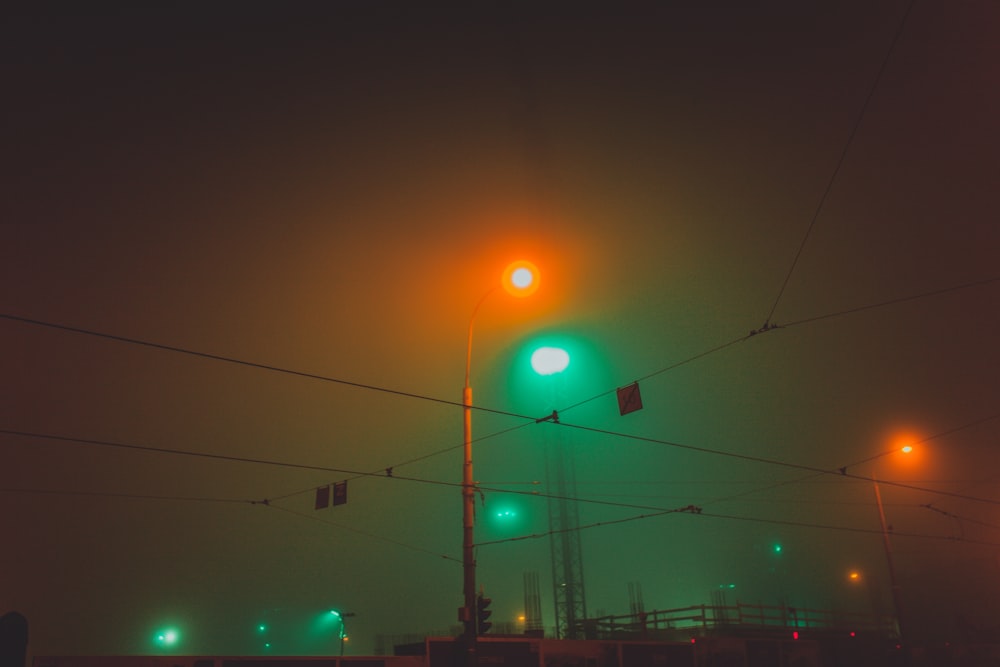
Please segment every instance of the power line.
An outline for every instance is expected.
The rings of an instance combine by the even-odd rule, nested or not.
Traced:
[[[788,328],[866,311],[948,293],[987,285],[1000,282],[1000,276],[951,286],[855,307],[780,324],[770,323],[759,329],[752,330],[746,335],[740,336],[637,378],[633,382],[640,382],[688,364],[770,331]],[[557,412],[562,413],[615,393],[616,389],[610,389],[557,410]]]
[[[807,471],[825,475],[838,476],[871,482],[877,481],[872,478],[850,473],[845,467],[837,470],[829,470],[823,468],[762,457],[673,442],[668,440],[618,432],[610,430],[570,423],[561,420],[553,423],[557,426],[581,430],[600,434],[675,448],[738,459],[751,462]],[[1000,500],[988,499],[940,490],[927,488],[901,482],[878,480],[880,484],[984,503],[1000,505]]]
[[[966,289],[988,285],[993,283],[1000,282],[1000,276],[985,279],[901,297],[816,316],[804,318],[779,325],[772,325],[772,328],[789,328],[796,326],[834,318],[892,305]]]
[[[39,495],[53,495],[95,497],[153,500],[183,501],[228,504],[248,504],[252,505],[267,504],[259,500],[213,497],[148,494],[142,494],[96,491],[85,491],[61,489],[60,490],[18,487],[0,488],[0,493],[34,494]]]
[[[89,445],[222,460],[329,472],[338,472],[355,475],[357,477],[371,477],[455,488],[462,488],[462,483],[390,474],[383,471],[376,473],[367,473],[330,467],[226,455],[213,454],[92,439],[0,429],[0,434],[31,438],[70,442]],[[537,491],[526,491],[497,488],[489,486],[477,485],[477,491],[540,497],[633,509],[657,509],[642,505],[560,496]],[[266,505],[304,492],[298,492],[274,498],[240,501]],[[307,490],[315,491],[314,485]]]
[[[365,536],[370,538],[414,551],[435,556],[442,559],[458,563],[462,563],[461,559],[443,554],[437,553],[427,549],[365,531],[360,530],[346,525],[335,523],[313,514],[302,513],[291,509],[273,504],[267,504],[267,507],[310,520],[315,521],[343,530]]]
[[[77,327],[18,316],[6,313],[0,313],[0,318],[12,321],[100,338],[217,361],[309,379],[332,383],[394,395],[458,407],[464,407],[463,403],[395,389],[328,376],[310,372],[293,370],[273,365],[250,361],[212,353],[203,352],[186,348]],[[505,416],[509,416],[534,421],[534,417],[478,406],[472,406],[474,410]]]
[[[913,5],[913,0],[910,0],[882,61],[875,78],[870,88],[828,181],[789,269],[780,288],[777,296],[764,322],[763,329],[770,328],[771,320],[792,276],[813,229],[844,163],[872,99],[884,74],[888,63],[902,32]]]
[[[419,456],[390,466],[364,473],[358,473],[352,477],[348,477],[346,481],[367,477],[396,477],[394,472],[395,468],[408,465],[465,447],[463,442]],[[522,424],[473,439],[472,443],[476,443],[493,438],[530,425],[535,422]],[[315,491],[315,486],[277,496],[274,500],[281,500]],[[454,485],[461,487],[459,482]]]
[[[199,452],[162,447],[133,444],[104,440],[47,434],[0,428],[0,434],[35,439],[41,439],[139,451],[177,455],[219,460],[302,469],[363,475],[366,473],[317,465],[293,463],[266,459]]]
[[[701,352],[670,365],[635,379],[634,382],[640,382],[688,364],[705,357],[725,349],[738,343],[745,341],[750,335],[746,335],[731,340]],[[561,413],[583,405],[615,393],[617,389],[611,389],[570,405],[557,411]]]
[[[451,487],[462,487],[461,483],[391,474],[388,470],[376,472],[364,472],[331,467],[238,456],[206,453],[93,439],[36,433],[9,429],[0,429],[0,434],[89,445],[246,463],[328,472],[344,473],[356,477],[372,477]],[[814,474],[802,479],[786,480],[762,489],[755,489],[709,502],[721,502],[824,475],[873,483],[873,478],[851,473],[847,469],[883,456],[892,450],[834,470],[762,457],[673,442],[663,439],[641,436],[559,421],[557,425],[610,436],[743,460],[752,462],[808,471]],[[662,509],[643,505],[558,496],[541,492],[506,489],[477,485],[478,491],[531,496],[637,509]],[[899,482],[879,480],[881,484],[960,499],[999,505],[1000,501]],[[999,413],[925,438],[917,442],[925,442],[1000,417]],[[312,485],[309,489],[259,501],[264,504],[314,490]]]
[[[645,514],[598,522],[576,527],[565,528],[478,543],[476,546],[491,546],[506,543],[542,538],[565,532],[585,530],[658,517],[671,514],[689,514],[702,517],[817,529],[868,534],[882,534],[882,530],[838,525],[803,522],[787,520],[704,512],[700,507],[687,506],[682,508],[667,509],[651,514]],[[996,542],[927,534],[893,531],[892,536],[920,539],[955,542],[995,547],[1000,546],[1000,542]]]

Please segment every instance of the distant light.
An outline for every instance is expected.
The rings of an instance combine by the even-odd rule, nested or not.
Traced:
[[[335,616],[340,617],[340,613],[338,611],[334,610],[330,610],[330,612],[329,613]]]
[[[565,370],[571,361],[568,352],[562,348],[550,347],[540,347],[533,352],[531,358],[531,364],[534,371],[540,375],[546,376],[556,374]]]
[[[855,631],[851,631],[850,634],[851,637],[855,637],[856,635]]]
[[[910,445],[906,445],[901,448],[902,453],[910,453],[913,451],[913,447]]]
[[[267,626],[263,624],[259,624],[258,627],[258,632],[264,632],[267,630]]]
[[[162,647],[171,647],[178,643],[179,639],[179,634],[177,630],[173,628],[163,629],[156,633],[155,638],[155,642]]]
[[[798,640],[799,638],[799,632],[794,630],[792,635],[794,640]]]
[[[860,579],[861,574],[857,571],[851,571],[848,576],[852,581],[856,581]]]
[[[781,544],[774,544],[773,549],[774,553],[779,554],[782,552],[783,548]]]

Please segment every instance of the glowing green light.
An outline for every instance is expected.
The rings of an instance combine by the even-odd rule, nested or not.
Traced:
[[[179,642],[180,636],[178,631],[174,628],[164,628],[155,633],[155,637],[154,640],[157,645],[163,648],[169,648],[174,646]]]
[[[267,630],[267,626],[263,624],[259,624],[257,629],[259,630],[257,631],[262,633]]]
[[[775,544],[773,547],[773,553],[778,554],[782,553],[783,548],[781,544]]]
[[[568,352],[562,348],[552,347],[540,347],[533,352],[531,356],[531,367],[540,375],[551,375],[559,373],[563,371],[568,367],[570,360]]]

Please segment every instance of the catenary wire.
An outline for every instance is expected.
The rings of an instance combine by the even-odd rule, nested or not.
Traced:
[[[972,288],[984,286],[1000,282],[1000,275],[989,278],[951,286],[841,310],[816,316],[804,318],[781,324],[771,323],[767,326],[752,330],[747,334],[740,336],[679,361],[634,379],[630,382],[640,382],[683,366],[748,340],[761,334],[779,329],[785,329],[871,310]],[[611,389],[581,400],[557,410],[561,414],[614,393],[617,389]]]
[[[439,553],[413,545],[341,524],[335,523],[315,515],[296,511],[282,506],[271,504],[266,504],[269,508],[273,509],[306,519],[319,522],[340,529],[368,537],[380,541],[388,543],[414,551],[431,555],[446,560],[462,564],[462,560],[448,555]]]
[[[823,468],[734,452],[730,452],[675,442],[663,439],[624,433],[595,427],[559,421],[560,422],[547,422],[561,427],[575,429],[610,436],[692,451],[717,455],[756,463],[765,464],[806,471],[821,474],[874,482],[874,478],[851,473],[846,469],[829,470]],[[989,504],[1000,505],[1000,500],[982,498],[959,493],[927,488],[901,482],[882,480],[877,480],[880,484]]]
[[[671,514],[687,514],[702,517],[818,529],[868,534],[882,534],[882,530],[848,526],[802,522],[787,520],[703,512],[700,507],[690,506],[681,508],[666,509],[659,512],[596,522],[581,526],[553,529],[543,532],[498,539],[477,543],[477,547],[488,546],[534,539],[538,539],[552,535],[585,530],[653,518]],[[902,537],[964,543],[988,546],[1000,546],[1000,542],[995,542],[928,534],[893,531],[893,537]]]
[[[303,371],[294,370],[273,365],[257,362],[160,343],[67,325],[13,315],[8,313],[0,313],[0,319],[12,321],[105,339],[222,362],[309,379],[332,383],[404,397],[458,407],[464,407],[464,403],[420,394]],[[534,417],[478,406],[470,406],[473,410],[534,421]]]
[[[767,329],[771,325],[771,321],[797,265],[836,180],[846,160],[847,155],[853,143],[871,102],[884,74],[892,54],[901,35],[914,3],[910,0],[880,65],[874,80],[869,90],[837,161],[797,250],[790,267],[782,283],[776,298],[765,320],[763,328]]]

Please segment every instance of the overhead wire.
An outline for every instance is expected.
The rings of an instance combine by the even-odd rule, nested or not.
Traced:
[[[850,473],[846,468],[833,470],[813,466],[735,452],[731,452],[675,442],[664,439],[625,433],[589,426],[561,421],[551,422],[556,426],[574,429],[675,448],[727,457],[756,463],[765,464],[806,471],[821,474],[874,482],[874,478]],[[933,489],[900,482],[879,479],[879,484],[914,490],[961,499],[990,504],[1000,505],[1000,500],[983,498],[937,489]]]
[[[465,407],[462,402],[444,399],[416,393],[309,372],[290,369],[274,365],[251,361],[223,355],[199,351],[187,348],[73,326],[24,317],[6,313],[0,313],[0,319],[12,321],[105,339],[222,362],[309,379],[431,402],[457,407]],[[534,417],[503,411],[481,406],[471,406],[474,410],[533,421]]]
[[[700,507],[688,506],[683,508],[664,509],[658,512],[590,523],[582,526],[556,528],[541,532],[480,542],[476,546],[493,546],[501,544],[542,538],[561,533],[586,530],[674,514],[686,514],[702,517],[797,527],[867,534],[883,534],[880,529],[794,521],[789,520],[704,512]],[[995,547],[1000,546],[1000,542],[994,542],[967,538],[899,531],[893,531],[893,537],[901,537],[965,543]]]
[[[272,504],[268,504],[267,507],[306,519],[319,522],[326,525],[381,541],[413,551],[419,552],[457,563],[462,563],[461,559],[410,544],[380,535],[365,531],[346,525],[333,522],[313,514],[308,514],[277,505]]]
[[[761,334],[781,329],[785,329],[871,310],[967,289],[1000,283],[1000,276],[979,280],[863,305],[779,324],[772,323],[760,329],[751,330],[748,334],[739,336],[659,369],[638,377],[630,382],[641,382],[683,366],[753,338]],[[617,389],[610,389],[558,409],[557,412],[561,414],[614,393]]]
[[[915,0],[910,0],[880,65],[874,80],[865,98],[833,170],[827,182],[824,190],[794,257],[790,267],[782,283],[775,300],[764,322],[763,329],[769,328],[774,314],[800,259],[827,199],[840,172],[876,91],[883,77],[888,64],[897,44],[913,6]]]
[[[4,313],[0,313],[1,319],[91,336],[265,370],[429,401],[463,408],[463,403],[398,390],[255,362],[159,343]],[[768,330],[791,327],[960,290],[1000,282],[1000,276],[948,287],[802,319],[769,328]],[[636,381],[643,381],[693,362],[749,339],[762,331],[756,330],[639,377]],[[471,406],[475,410],[523,419],[525,423],[477,438],[475,442],[485,440],[538,422],[537,417],[479,406]],[[457,444],[379,469],[394,468],[424,460],[463,447]],[[563,413],[613,393],[616,390],[608,390],[562,408],[558,412]],[[315,469],[351,474],[357,477],[378,476],[378,471],[349,471],[319,466]],[[208,458],[226,458],[264,463],[265,461],[215,455],[201,454]],[[23,432],[0,429],[0,433],[18,434]],[[289,493],[285,497],[301,494],[313,489]],[[151,447],[132,446],[129,448],[155,450]],[[28,438],[40,435],[24,433]],[[97,441],[91,444],[113,444]],[[195,452],[185,452],[189,455],[200,455]]]

